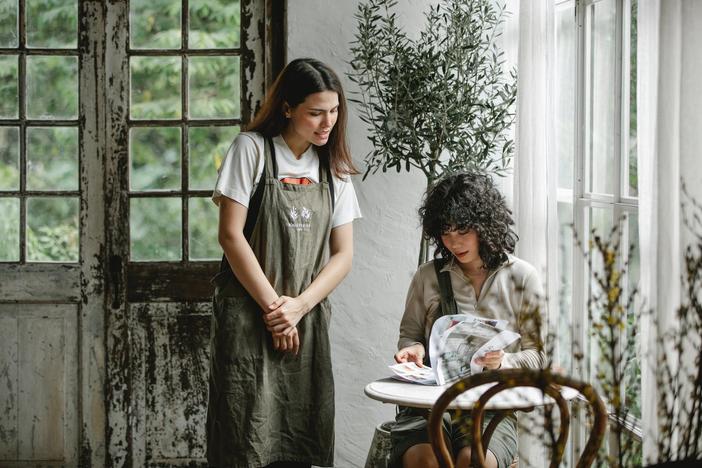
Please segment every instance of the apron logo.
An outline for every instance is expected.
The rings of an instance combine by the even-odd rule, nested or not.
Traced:
[[[311,226],[310,220],[312,215],[312,211],[303,205],[300,209],[294,206],[289,209],[288,213],[290,220],[288,223],[288,227],[298,230],[309,230]]]

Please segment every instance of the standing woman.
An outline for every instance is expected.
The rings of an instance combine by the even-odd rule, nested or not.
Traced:
[[[280,467],[333,466],[334,440],[334,391],[329,342],[330,306],[327,297],[351,269],[353,250],[353,220],[361,216],[350,175],[357,174],[346,143],[346,100],[338,77],[328,66],[314,59],[298,59],[289,63],[277,78],[254,121],[234,141],[219,172],[213,199],[219,206],[219,240],[224,252],[221,270],[214,280],[216,285],[213,308],[210,389],[207,422],[207,458],[211,467]]]

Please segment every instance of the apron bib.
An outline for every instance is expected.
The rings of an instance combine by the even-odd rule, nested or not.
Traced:
[[[326,298],[301,319],[297,326],[300,339],[300,350],[298,356],[272,349],[272,335],[266,330],[261,309],[231,273],[223,272],[215,277],[211,342],[210,390],[207,420],[207,457],[210,465],[220,467],[260,467],[279,461],[301,462],[321,466],[332,466],[334,447],[334,392],[329,339],[330,306]],[[286,184],[278,180],[272,145],[266,144],[264,174],[259,184],[265,184],[260,209],[249,242],[268,280],[278,294],[296,297],[309,286],[328,260],[332,209],[329,186],[332,182],[320,161],[320,183],[311,185]]]

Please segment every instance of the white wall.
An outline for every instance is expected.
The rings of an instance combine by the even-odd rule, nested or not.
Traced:
[[[364,218],[354,224],[355,250],[353,271],[332,295],[333,314],[332,331],[333,363],[336,382],[336,466],[342,468],[363,466],[375,427],[380,422],[394,418],[394,407],[364,397],[363,388],[368,382],[388,375],[387,365],[391,363],[396,346],[406,291],[417,263],[420,235],[417,210],[425,185],[425,178],[420,172],[410,173],[370,175],[364,182],[359,175],[354,181]],[[287,59],[314,57],[330,65],[341,77],[347,96],[355,89],[345,75],[350,69],[350,45],[356,30],[356,21],[353,16],[357,10],[358,0],[289,0],[287,18]],[[363,159],[372,147],[367,139],[365,125],[360,121],[354,104],[350,103],[349,141],[354,158],[359,167],[363,167]],[[423,22],[422,10],[428,2],[418,0],[400,0],[401,22],[417,31]]]

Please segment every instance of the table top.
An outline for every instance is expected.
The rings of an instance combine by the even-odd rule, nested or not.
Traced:
[[[383,378],[370,383],[365,388],[364,393],[371,398],[386,403],[396,404],[418,408],[431,408],[439,397],[451,384],[440,386],[430,386],[406,382],[391,378]],[[501,392],[491,398],[486,406],[487,409],[528,409],[538,406],[556,403],[553,399],[537,388],[529,387],[515,387]],[[449,405],[449,409],[471,409],[475,403],[486,390],[494,384],[488,383],[471,389],[461,394]],[[561,395],[567,400],[573,399],[578,395],[578,391],[570,388],[562,388]]]

